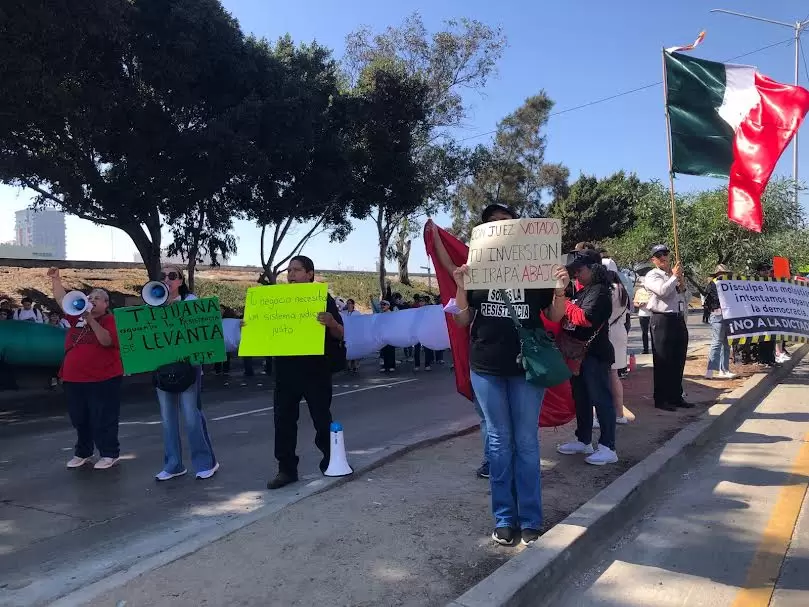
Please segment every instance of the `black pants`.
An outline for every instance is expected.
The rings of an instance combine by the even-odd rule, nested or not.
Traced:
[[[322,472],[327,468],[330,454],[330,427],[332,420],[330,409],[332,397],[332,380],[328,369],[324,369],[319,372],[302,376],[277,373],[274,396],[275,455],[279,465],[279,471],[296,476],[299,459],[296,454],[297,438],[297,431],[300,409],[300,402],[302,398],[306,400],[310,415],[316,432],[315,445],[324,454],[320,466]]]
[[[231,353],[226,353],[226,361],[214,363],[214,370],[215,374],[223,373],[226,375],[230,373],[230,369]]]
[[[414,348],[414,364],[415,368],[419,368],[421,365],[421,356],[422,350],[425,354],[425,367],[430,367],[433,363],[435,359],[435,356],[433,351],[427,348],[425,348],[420,344],[416,344]]]
[[[775,363],[775,340],[763,341],[756,344],[758,362],[762,364],[771,365]]]
[[[682,384],[688,344],[688,332],[684,315],[652,313],[651,322],[652,346],[654,370],[654,399],[656,405],[669,404],[675,405],[682,402],[683,388]]]
[[[639,320],[642,332],[643,353],[649,353],[649,341],[650,323],[651,317],[647,316],[639,316]]]
[[[243,360],[244,369],[244,373],[246,377],[252,377],[255,375],[254,364],[254,357],[244,357]],[[273,361],[272,357],[266,357],[264,363],[265,375],[272,375]]]
[[[703,310],[703,318],[702,322],[708,325],[711,312],[710,308],[706,306]]]
[[[87,458],[93,455],[96,447],[102,457],[118,458],[120,453],[118,437],[121,397],[121,376],[100,382],[64,382],[63,387],[66,397],[69,415],[77,434],[77,440],[74,450],[74,455],[81,458]]]
[[[381,348],[381,354],[383,362],[383,369],[387,371],[391,371],[395,370],[396,366],[395,355],[395,347],[389,345]]]

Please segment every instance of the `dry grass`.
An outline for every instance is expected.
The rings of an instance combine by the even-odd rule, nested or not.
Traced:
[[[139,296],[140,289],[147,280],[146,270],[137,269],[79,269],[61,269],[61,274],[66,288],[86,291],[94,287],[102,287],[111,293],[114,305],[120,306],[125,304],[126,298]],[[10,299],[13,306],[19,305],[21,297],[28,296],[45,311],[59,309],[51,294],[51,287],[44,268],[2,267],[0,271],[0,299]],[[195,291],[200,297],[217,296],[224,305],[237,310],[243,308],[246,289],[257,284],[258,271],[245,271],[217,268],[197,271]],[[360,309],[369,309],[369,298],[378,299],[377,275],[370,273],[324,273],[317,276],[318,281],[327,282],[333,295],[354,299]],[[393,276],[393,289],[400,292],[410,300],[415,293],[427,294],[426,279],[413,278],[413,287],[398,284]]]

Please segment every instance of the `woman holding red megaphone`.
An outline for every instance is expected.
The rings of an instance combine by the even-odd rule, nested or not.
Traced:
[[[65,339],[65,356],[60,372],[71,421],[77,433],[74,455],[67,464],[69,469],[80,468],[89,462],[97,447],[101,458],[94,464],[94,469],[109,469],[118,463],[120,451],[118,437],[120,409],[120,395],[123,370],[114,318],[110,311],[110,296],[104,289],[93,289],[87,297],[88,305],[80,315],[67,315],[70,326]],[[51,280],[54,298],[61,303],[67,294],[57,268],[49,268],[47,275]]]

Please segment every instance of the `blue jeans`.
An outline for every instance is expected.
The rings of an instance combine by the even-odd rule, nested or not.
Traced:
[[[206,421],[201,409],[201,374],[198,373],[197,380],[189,389],[181,393],[170,393],[157,389],[157,396],[160,404],[164,443],[164,471],[175,474],[185,469],[182,462],[182,448],[180,434],[180,413],[181,409],[190,447],[192,466],[197,473],[215,468],[216,461],[207,428]]]
[[[579,441],[585,444],[592,444],[593,409],[594,407],[600,424],[600,432],[599,443],[613,450],[615,449],[616,415],[610,384],[611,364],[587,354],[582,362],[580,374],[571,378],[571,385],[576,408],[577,426],[576,435]]]
[[[495,526],[539,530],[542,524],[538,421],[544,388],[529,384],[522,375],[505,377],[478,373],[471,371],[471,378],[473,389],[484,415],[488,437],[488,458],[490,466],[490,480]]]
[[[727,342],[727,331],[722,321],[722,317],[721,313],[718,314],[712,313],[709,318],[712,332],[712,339],[709,352],[707,369],[710,371],[729,371],[730,348]]]
[[[473,401],[476,411],[480,418],[480,424],[483,452],[483,462],[488,463],[489,459],[488,457],[489,443],[486,419],[477,397],[473,395]]]

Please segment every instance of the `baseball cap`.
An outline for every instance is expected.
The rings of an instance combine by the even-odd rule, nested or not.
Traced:
[[[669,253],[670,251],[669,247],[667,245],[663,244],[658,244],[653,247],[651,251],[651,256],[655,256],[661,253]]]
[[[602,260],[600,255],[596,250],[589,249],[579,251],[575,251],[568,253],[565,265],[569,270],[584,266],[598,265],[602,265]]]
[[[481,217],[482,221],[485,222],[489,221],[492,215],[497,211],[501,211],[506,213],[511,216],[512,219],[518,219],[518,214],[512,208],[507,205],[500,203],[493,203],[486,206],[482,212]]]

